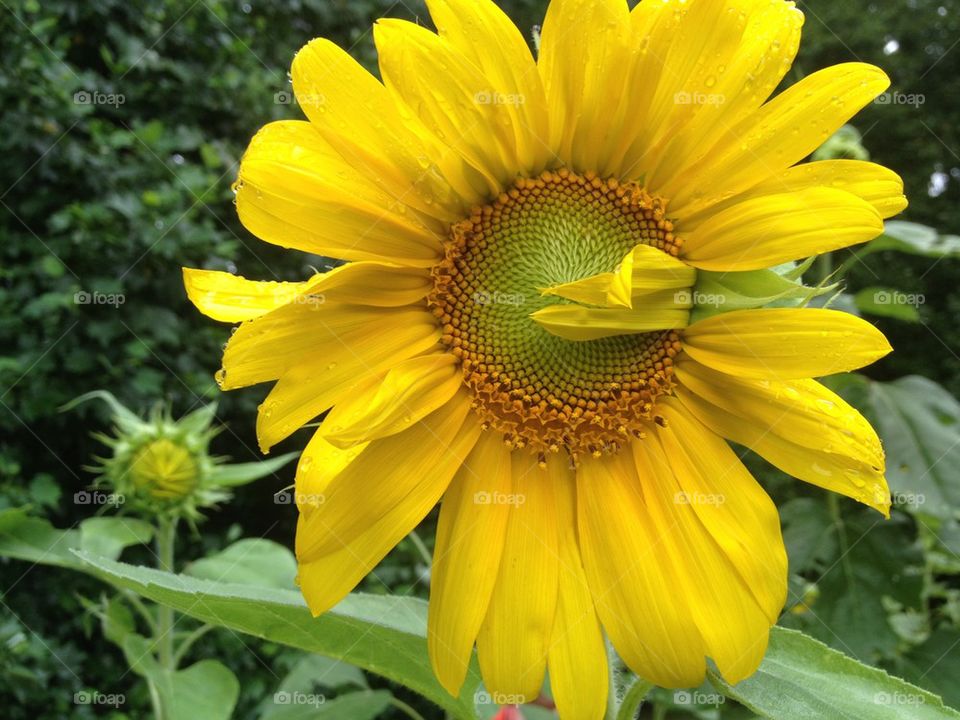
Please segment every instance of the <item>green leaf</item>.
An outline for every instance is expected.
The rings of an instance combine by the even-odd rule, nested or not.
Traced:
[[[895,289],[870,286],[856,293],[854,300],[856,306],[861,312],[884,317],[888,317],[909,322],[920,322],[918,306],[924,302],[924,296],[917,294],[907,294]]]
[[[304,656],[291,670],[279,685],[278,691],[307,691],[319,686],[324,688],[337,689],[346,686],[355,686],[359,688],[367,688],[368,684],[366,678],[361,670],[355,666],[345,662],[320,655],[310,654]]]
[[[956,682],[960,675],[960,631],[944,628],[936,632],[923,644],[913,648],[896,662],[895,669],[906,678],[942,693],[944,701],[956,707],[960,707],[960,683]]]
[[[389,707],[392,696],[390,692],[382,690],[374,691],[367,690],[347,694],[328,701],[323,695],[300,693],[285,693],[279,692],[274,695],[273,700],[275,710],[260,716],[262,720],[372,720]]]
[[[84,552],[111,558],[119,557],[123,549],[132,545],[149,543],[153,536],[154,528],[148,523],[139,519],[123,517],[92,517],[80,522],[80,547]]]
[[[785,615],[781,623],[796,627],[862,661],[872,664],[895,653],[901,640],[889,623],[884,598],[892,600],[903,608],[919,610],[922,606],[922,552],[915,538],[912,521],[899,513],[886,520],[874,510],[857,507],[851,501],[839,524],[835,522],[829,530],[836,540],[835,552],[820,563],[815,595],[808,611]]]
[[[112,559],[117,558],[126,546],[149,542],[152,535],[152,527],[143,521],[124,517],[90,517],[79,524],[79,529],[57,530],[46,519],[30,516],[27,508],[10,508],[0,512],[0,555],[35,563],[65,567],[81,570],[85,568],[70,551],[75,550],[84,550]]]
[[[474,662],[458,698],[451,697],[437,682],[429,663],[426,644],[426,602],[415,598],[351,594],[332,610],[316,618],[312,617],[299,592],[218,583],[125,564],[79,552],[92,572],[114,585],[132,590],[143,596],[207,623],[246,633],[278,643],[343,660],[402,684],[436,703],[456,718],[474,719],[473,696],[480,683],[479,671]]]
[[[161,702],[167,710],[166,717],[170,720],[230,720],[239,695],[239,683],[232,671],[219,661],[211,660],[202,660],[186,669],[170,673],[163,673],[159,686]]]
[[[960,236],[939,234],[936,229],[913,222],[893,220],[885,222],[884,234],[868,244],[864,249],[873,252],[884,250],[894,250],[920,256],[938,258],[960,257]]]
[[[871,410],[887,456],[887,477],[896,503],[908,510],[945,518],[952,517],[960,506],[960,485],[956,481],[956,468],[960,467],[960,404],[939,384],[920,376],[908,376],[889,383],[873,382],[870,387]]]
[[[267,460],[256,462],[219,465],[215,467],[211,474],[210,481],[214,484],[224,486],[240,486],[274,473],[299,455],[299,452],[292,452]]]
[[[296,559],[289,549],[271,540],[250,538],[237,541],[220,552],[195,561],[186,567],[185,573],[194,577],[237,584],[286,589],[294,588],[297,569]]]
[[[791,574],[796,574],[824,563],[826,559],[836,555],[836,537],[832,527],[833,524],[825,504],[811,498],[794,498],[780,507],[780,512],[784,542],[787,548]]]
[[[136,624],[133,613],[123,600],[119,596],[106,599],[101,619],[102,631],[105,637],[118,646],[122,647],[127,636],[134,632]]]
[[[729,685],[714,670],[709,673],[710,680],[721,692],[741,703],[762,717],[777,720],[808,720],[812,718],[829,718],[835,720],[931,720],[960,719],[960,713],[944,706],[939,697],[875,668],[866,666],[799,632],[776,627],[772,629],[768,651],[758,671],[752,676],[734,686]]]
[[[70,551],[80,548],[80,533],[76,530],[57,530],[45,519],[29,516],[27,508],[11,508],[0,511],[0,555],[30,562],[65,567],[78,567],[80,564]]]
[[[233,673],[219,661],[203,660],[183,670],[170,671],[162,667],[154,655],[156,641],[131,632],[124,639],[122,645],[125,657],[131,669],[148,680],[156,689],[167,720],[229,720],[239,695],[239,683]]]

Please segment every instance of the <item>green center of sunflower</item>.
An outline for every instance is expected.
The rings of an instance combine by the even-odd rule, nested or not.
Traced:
[[[680,246],[664,213],[664,203],[634,184],[602,179],[591,173],[579,175],[564,169],[521,180],[490,204],[473,210],[470,217],[452,226],[444,260],[433,269],[435,286],[428,301],[443,326],[443,341],[460,360],[465,384],[475,396],[475,406],[486,426],[503,433],[506,442],[516,448],[526,447],[541,453],[567,450],[575,463],[583,452],[595,455],[616,450],[631,437],[642,435],[643,421],[650,418],[655,399],[671,387],[672,359],[680,349],[679,336],[675,331],[659,331],[581,341],[566,340],[547,331],[529,316],[539,309],[569,300],[540,293],[545,288],[614,270],[626,254],[639,243],[649,245],[676,256]]]

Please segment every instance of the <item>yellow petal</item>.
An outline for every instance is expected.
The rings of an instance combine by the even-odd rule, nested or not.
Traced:
[[[883,223],[879,212],[867,202],[848,192],[831,188],[815,187],[784,193],[750,198],[717,213],[683,236],[681,255],[686,262],[698,268],[709,270],[734,271],[761,269],[792,260],[828,252],[872,239],[883,232]]]
[[[548,7],[543,26],[538,67],[544,85],[551,122],[551,147],[563,163],[577,171],[593,170],[605,174],[617,135],[616,112],[610,112],[610,98],[624,98],[625,81],[624,72],[629,55],[627,44],[630,23],[627,4],[618,0],[553,0]]]
[[[447,353],[414,357],[392,366],[385,376],[341,401],[330,411],[324,421],[321,432],[329,442],[341,448],[398,433],[448,402],[462,385],[462,377],[454,355]]]
[[[301,515],[308,515],[324,502],[326,489],[333,478],[345,468],[367,447],[368,443],[361,443],[346,449],[338,448],[327,442],[317,430],[313,435],[302,453],[298,463],[295,478],[296,502]],[[317,468],[323,468],[323,472],[317,472]]]
[[[257,437],[264,452],[349,394],[360,378],[381,374],[405,360],[435,346],[439,332],[435,326],[431,328],[424,323],[399,326],[392,324],[383,325],[382,321],[365,326],[352,328],[349,332],[333,337],[331,342],[322,346],[322,359],[307,358],[285,371],[260,407],[257,419]],[[385,424],[375,430],[384,433],[396,432],[396,422],[402,423],[404,419],[388,414],[379,418]],[[348,429],[359,442],[367,439]]]
[[[479,435],[479,424],[468,414],[469,400],[465,395],[401,435],[368,444],[332,477],[328,468],[301,463],[296,487],[322,493],[308,512],[301,512],[298,522],[296,544],[299,567],[298,581],[307,604],[315,616],[323,613],[342,599],[435,505],[463,460],[468,456]],[[418,448],[419,453],[409,453],[410,446]]]
[[[536,455],[521,450],[512,455],[513,496],[504,537],[503,554],[493,593],[477,641],[478,657],[484,681],[490,691],[502,698],[501,704],[518,704],[532,701],[539,695],[543,682],[549,643],[554,623],[558,582],[558,542],[555,509],[555,493],[550,477],[538,467]]]
[[[560,715],[566,720],[600,720],[604,715],[608,690],[608,664],[603,637],[584,569],[577,539],[576,516],[576,479],[565,456],[551,455],[548,459],[548,472],[554,476],[559,549],[559,584],[556,613],[548,656],[549,675],[552,694]]]
[[[473,647],[489,605],[500,564],[508,515],[511,505],[504,501],[512,495],[511,454],[498,433],[484,432],[470,456],[454,477],[442,501],[431,577],[428,622],[428,646],[432,665],[441,684],[454,696],[458,695],[467,672]]]
[[[268,242],[316,254],[351,260],[383,260],[424,267],[434,264],[441,254],[440,227],[407,207],[361,174],[334,149],[310,123],[299,121],[282,121],[268,124],[254,137],[241,162],[236,201],[240,221],[254,234]]]
[[[873,362],[890,352],[891,348],[883,334],[868,322],[848,313],[826,309],[800,308],[763,308],[722,313],[692,324],[683,333],[684,350],[695,360],[716,370],[744,377],[763,379],[771,378],[784,379],[817,377],[857,369]]]
[[[703,426],[680,404],[671,399],[658,401],[657,410],[666,423],[655,425],[655,430],[684,495],[677,498],[679,502],[688,504],[735,568],[771,624],[776,621],[786,599],[787,559],[780,532],[779,517],[776,506],[724,440]]]
[[[649,516],[659,541],[657,561],[667,566],[673,582],[670,587],[660,589],[660,603],[667,603],[672,595],[683,593],[693,622],[702,636],[706,654],[713,658],[724,678],[733,684],[752,674],[759,666],[766,648],[770,625],[775,621],[767,618],[741,574],[734,560],[724,550],[723,543],[730,543],[731,538],[716,538],[708,530],[698,514],[697,505],[723,503],[725,495],[701,496],[684,487],[685,476],[672,452],[669,461],[659,443],[651,437],[632,444]],[[779,545],[781,557],[785,558],[775,509],[767,498],[774,520],[772,537],[753,538],[762,547],[771,543]],[[779,566],[781,587],[786,590],[786,565]],[[684,437],[688,446],[696,446],[701,437]],[[739,559],[745,554],[741,548],[734,558]]]
[[[457,51],[482,73],[489,83],[485,89],[490,100],[504,105],[511,116],[510,125],[514,132],[519,171],[525,176],[534,176],[546,166],[551,156],[549,145],[549,132],[544,91],[527,41],[506,14],[491,0],[427,0],[428,8],[440,35],[456,47]]]
[[[674,591],[676,584],[673,571],[662,558],[664,539],[656,529],[638,477],[635,462],[628,451],[583,461],[577,470],[578,526],[584,567],[600,620],[618,652],[628,666],[643,678],[663,687],[694,687],[702,681],[705,671],[705,647],[699,631],[693,621],[686,597]]]
[[[502,96],[470,60],[459,53],[454,45],[423,27],[401,20],[383,19],[377,22],[374,31],[381,71],[385,85],[399,97],[422,122],[477,172],[477,193],[495,196],[515,180],[519,165],[514,126],[517,117],[508,108],[520,99]],[[438,66],[446,69],[441,74],[434,71]]]
[[[859,197],[869,204],[884,218],[892,217],[907,208],[907,200],[903,193],[903,181],[896,173],[878,164],[864,161],[847,159],[837,159],[804,163],[795,166],[754,186],[747,191],[709,209],[699,216],[685,219],[683,225],[687,232],[698,225],[702,219],[745,200],[786,193],[795,193],[812,188],[823,187],[844,191]]]
[[[216,320],[227,322],[239,322],[254,319],[289,303],[299,303],[313,307],[329,302],[344,302],[388,307],[415,303],[429,293],[432,287],[429,273],[418,269],[372,262],[355,262],[342,265],[326,273],[318,274],[303,282],[266,282],[252,281],[224,272],[183,268],[184,283],[189,298],[200,311]]]
[[[583,341],[612,336],[681,328],[687,326],[691,304],[690,293],[668,291],[654,295],[650,307],[641,307],[641,302],[636,309],[606,308],[591,308],[572,304],[547,306],[531,314],[532,319],[551,333],[567,340]]]
[[[664,108],[662,122],[650,125],[650,135],[642,136],[626,154],[626,162],[642,154],[641,167],[649,167],[646,177],[648,187],[657,188],[670,182],[677,172],[702,159],[727,130],[761,106],[777,86],[791,65],[799,44],[803,15],[791,2],[756,0],[728,0],[724,2],[693,2],[673,36],[672,53],[665,63],[657,93]]]
[[[298,487],[323,487],[323,501],[308,515],[304,515],[305,523],[297,532],[297,556],[301,562],[310,562],[352,546],[356,538],[363,536],[386,519],[390,519],[391,547],[413,528],[436,503],[475,444],[480,432],[479,423],[470,411],[470,399],[465,393],[402,433],[370,442],[352,461],[331,477],[329,469],[311,464],[299,469]],[[308,477],[315,475],[321,479],[313,480]]]
[[[785,472],[805,481],[858,500],[876,509],[885,515],[889,515],[890,495],[885,479],[883,451],[876,433],[863,416],[841,398],[813,380],[804,379],[785,381],[736,378],[707,368],[686,358],[676,365],[676,376],[683,386],[677,389],[677,396],[702,423],[720,435],[750,448]]]
[[[670,180],[657,189],[658,193],[670,198],[672,215],[680,219],[681,228],[683,219],[749,188],[761,180],[779,173],[803,159],[868,103],[888,87],[889,79],[879,68],[861,63],[846,63],[827,68],[809,75],[733,126],[724,128],[724,136],[709,149],[705,148],[702,157],[674,173]]]
[[[382,307],[393,307],[417,303],[432,290],[433,284],[429,272],[424,269],[362,261],[347,263],[312,278],[304,292],[312,296],[315,301],[303,300],[307,305],[321,305],[327,303],[349,303]]]
[[[435,318],[423,309],[389,309],[332,303],[305,303],[292,303],[243,324],[233,333],[225,348],[222,373],[219,378],[222,389],[228,390],[277,379],[289,369],[299,364],[309,363],[315,371],[333,370],[355,342],[369,340],[371,336],[385,336],[395,329],[402,333],[410,333],[414,340],[438,334]]]
[[[326,39],[315,39],[295,56],[291,71],[294,90],[299,104],[312,123],[348,164],[362,170],[367,177],[374,178],[398,202],[409,205],[424,214],[448,222],[458,220],[469,207],[481,200],[464,179],[462,162],[443,153],[438,140],[412,118],[404,115],[386,88],[343,50]]]
[[[543,289],[540,294],[560,296],[577,302],[606,307],[616,306],[633,307],[633,298],[642,298],[649,305],[647,295],[664,290],[673,290],[692,287],[696,278],[696,270],[672,256],[652,246],[638,245],[623,258],[617,271],[600,274]]]
[[[253,319],[292,301],[308,286],[310,282],[263,282],[253,281],[225,272],[183,268],[183,278],[188,298],[202,313],[216,320],[233,323]]]

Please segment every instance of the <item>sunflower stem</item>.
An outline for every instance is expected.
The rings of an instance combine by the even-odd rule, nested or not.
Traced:
[[[604,720],[616,720],[619,710],[620,701],[617,677],[618,658],[615,650],[609,639],[605,639],[608,670],[608,682],[607,707]]]
[[[392,705],[404,714],[414,720],[424,720],[423,716],[420,714],[412,707],[406,703],[398,699],[394,695],[390,699],[390,704]]]
[[[409,535],[410,540],[414,545],[427,567],[430,568],[432,564],[432,557],[428,548],[415,530],[412,530]]]
[[[173,657],[173,666],[178,667],[183,658],[197,640],[210,631],[214,629],[213,625],[205,624],[198,627],[182,640]]]
[[[818,256],[816,263],[816,270],[817,280],[822,283],[827,282],[833,272],[833,258],[831,253],[828,252]]]
[[[640,678],[638,678],[629,689],[626,693],[620,706],[617,716],[617,720],[633,720],[642,706],[645,699],[654,686],[653,684]]]
[[[172,672],[175,668],[174,639],[173,631],[174,623],[174,612],[172,608],[161,604],[158,608],[157,632],[155,637],[158,648],[158,659],[162,668]],[[174,572],[175,553],[174,549],[175,539],[176,519],[170,518],[161,518],[158,523],[156,540],[158,561],[158,567],[162,570],[172,573]]]

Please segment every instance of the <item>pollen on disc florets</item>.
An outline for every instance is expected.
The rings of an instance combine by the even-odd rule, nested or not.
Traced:
[[[529,316],[547,305],[570,302],[557,296],[540,294],[541,289],[614,270],[625,255],[638,244],[651,245],[676,257],[680,247],[662,199],[650,195],[638,185],[562,169],[521,180],[488,205],[474,208],[468,218],[452,225],[443,260],[433,269],[434,288],[427,300],[442,327],[442,341],[460,361],[465,385],[475,394],[474,406],[488,428],[503,433],[507,444],[541,453],[566,450],[575,461],[584,453],[596,455],[615,450],[634,437],[641,437],[645,423],[653,416],[656,398],[671,389],[673,359],[681,348],[677,331],[660,331],[574,342],[552,335]]]

